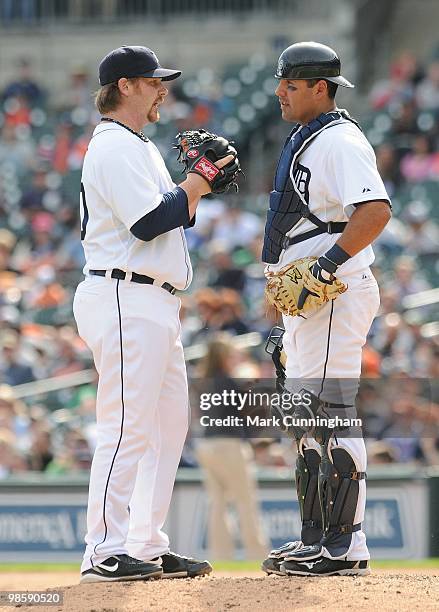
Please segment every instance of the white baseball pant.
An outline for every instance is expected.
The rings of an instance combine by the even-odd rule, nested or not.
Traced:
[[[79,333],[92,352],[99,378],[96,406],[97,430],[97,444],[91,468],[87,517],[86,547],[81,572],[113,555],[128,554],[137,558],[150,559],[169,551],[169,539],[162,529],[168,512],[176,473],[189,423],[188,390],[183,350],[180,338],[179,298],[156,286],[100,277],[87,277],[77,288],[73,307]]]
[[[366,270],[348,277],[339,276],[348,286],[348,290],[337,298],[306,318],[283,316],[285,330],[283,345],[287,357],[286,368],[286,376],[293,381],[300,379],[311,379],[315,381],[327,380],[329,396],[325,396],[325,387],[321,398],[331,402],[331,380],[359,379],[361,374],[361,362],[362,350],[373,320],[377,313],[380,301],[378,285],[370,270]],[[367,457],[363,438],[349,438],[337,437],[332,439],[330,448],[345,448],[354,460],[357,471],[366,471]],[[353,533],[350,548],[344,557],[348,560],[365,560],[370,558],[363,530]],[[366,500],[366,483],[364,479],[359,481],[359,493],[354,523],[363,523]],[[306,446],[314,448],[320,452],[320,445],[312,438],[307,438]]]

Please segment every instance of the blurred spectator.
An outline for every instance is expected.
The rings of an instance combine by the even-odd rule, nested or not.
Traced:
[[[2,288],[1,283],[1,279],[3,275],[2,272],[16,272],[11,266],[11,255],[16,243],[16,239],[13,233],[6,229],[0,229],[0,289]]]
[[[226,437],[240,435],[236,427],[226,428],[206,427],[205,438],[200,440],[196,451],[198,460],[205,472],[205,482],[209,496],[210,506],[208,528],[208,537],[210,553],[214,559],[234,559],[234,543],[227,518],[228,504],[232,503],[238,514],[241,533],[247,559],[259,559],[267,550],[266,538],[261,529],[261,523],[258,513],[256,497],[256,482],[251,470],[252,449],[249,443],[237,437]],[[233,379],[238,357],[236,347],[231,346],[230,335],[220,334],[210,339],[207,355],[200,369],[200,374],[203,381],[203,392],[221,392],[225,389],[236,389],[236,383]],[[212,406],[208,414],[213,418],[223,418],[235,412],[236,408],[224,406]]]
[[[63,175],[67,173],[69,169],[69,157],[71,152],[73,125],[68,117],[62,117],[56,128],[52,162],[53,167],[59,174]]]
[[[13,388],[5,384],[0,384],[0,430],[5,430],[11,433],[14,438],[14,445],[18,452],[27,450],[29,446],[29,433],[30,421],[26,413],[25,406],[15,399]]]
[[[383,464],[391,464],[397,462],[397,454],[394,449],[392,445],[387,442],[383,441],[375,441],[367,445],[368,460],[368,464],[372,465]]]
[[[399,168],[399,164],[396,152],[394,146],[387,142],[385,142],[379,146],[376,153],[377,168],[384,183],[387,191],[390,197],[394,196],[395,191],[401,182],[401,174]]]
[[[406,181],[413,182],[424,181],[428,179],[436,179],[439,175],[439,154],[435,152],[433,144],[426,134],[419,134],[413,139],[412,150],[403,157],[400,167],[402,176]]]
[[[405,209],[402,215],[403,220],[408,224],[407,231],[407,238],[405,244],[405,248],[407,252],[414,255],[431,254],[439,254],[439,227],[433,220],[431,210],[422,201],[412,201]]]
[[[227,206],[221,218],[219,218],[213,229],[212,240],[217,241],[230,251],[236,247],[245,246],[252,242],[253,239],[260,235],[263,230],[262,220],[256,214],[246,211],[244,211],[232,204]]]
[[[439,107],[439,61],[436,60],[428,66],[427,75],[416,87],[416,100],[419,108],[423,110],[429,110],[436,111]]]
[[[87,441],[81,432],[77,430],[67,430],[64,435],[63,443],[56,450],[53,458],[47,466],[46,472],[53,475],[59,475],[86,470],[90,470],[92,455]]]
[[[47,467],[53,459],[51,433],[49,428],[42,426],[38,424],[34,424],[33,430],[31,436],[31,443],[28,455],[28,466],[31,471],[38,471],[42,472],[46,470]]]
[[[291,455],[292,453],[285,450],[285,446],[276,442],[271,439],[256,439],[252,445],[254,453],[254,458],[257,465],[261,467],[289,467],[292,463],[291,458],[289,459],[287,455]]]
[[[55,104],[59,111],[70,111],[75,109],[85,111],[79,116],[81,120],[81,124],[87,123],[90,115],[94,112],[93,98],[92,93],[98,84],[91,84],[88,69],[84,64],[78,64],[71,69],[69,77],[69,84],[59,96]]]
[[[32,67],[30,59],[24,57],[19,59],[17,63],[18,73],[18,78],[5,86],[2,96],[3,100],[7,100],[9,98],[23,98],[31,108],[44,102],[44,95],[41,87],[32,73]],[[21,4],[31,4],[32,2],[26,1]],[[4,0],[2,5],[6,4]],[[15,2],[15,4],[19,4],[19,2]],[[9,1],[12,5],[12,0]]]
[[[41,164],[34,172],[30,189],[23,194],[20,204],[20,208],[29,220],[30,220],[35,212],[46,210],[48,209],[48,204],[50,201],[50,191],[47,182],[47,167]]]
[[[413,94],[414,87],[421,77],[421,71],[416,57],[411,51],[404,51],[391,63],[389,78],[378,82],[372,88],[370,99],[372,107],[377,110],[387,107],[392,104],[399,102],[404,98]]]
[[[414,98],[409,95],[401,100],[395,107],[393,113],[393,117],[394,117],[391,130],[391,134],[395,139],[398,149],[402,152],[410,150],[411,147],[412,137],[418,134],[420,130],[417,122],[418,110]]]
[[[78,170],[82,169],[83,161],[91,138],[94,130],[94,125],[90,124],[84,132],[74,140],[69,155],[68,160],[69,170]]]
[[[238,292],[232,289],[222,289],[219,293],[220,302],[219,309],[219,327],[220,331],[226,331],[235,335],[246,334],[249,330],[247,325],[243,319],[243,308],[241,299]]]
[[[12,330],[7,330],[0,338],[0,342],[2,349],[2,353],[0,363],[0,372],[3,382],[9,385],[13,386],[31,382],[35,379],[31,366],[23,360],[20,354],[20,340],[18,334]]]
[[[35,147],[34,143],[28,138],[18,137],[19,131],[16,126],[6,123],[1,128],[0,149],[0,166],[5,166],[13,171],[19,179],[26,177],[31,170],[34,163]],[[3,185],[3,190],[5,189],[6,185]]]
[[[230,251],[226,246],[217,242],[212,242],[210,251],[211,255],[209,260],[209,264],[212,276],[211,280],[209,284],[214,287],[226,287],[240,291],[244,290],[246,278],[245,271],[236,267],[233,263]]]
[[[59,376],[76,372],[83,369],[83,365],[76,352],[74,344],[76,336],[72,328],[65,326],[58,330],[57,344],[58,352],[56,366],[52,372],[52,376]]]
[[[429,289],[431,287],[422,275],[422,271],[417,269],[416,262],[413,258],[404,255],[396,259],[394,263],[394,280],[389,281],[388,286],[389,291],[393,291],[396,298],[400,303],[403,297]]]
[[[17,450],[15,446],[15,439],[11,431],[0,429],[0,479],[3,479],[13,474],[26,471],[26,463],[24,458]]]
[[[4,121],[5,125],[9,125],[15,127],[20,128],[22,134],[30,137],[31,109],[25,97],[23,96],[17,96],[6,99],[3,106],[4,110]]]

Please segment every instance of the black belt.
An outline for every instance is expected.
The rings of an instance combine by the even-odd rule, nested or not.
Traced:
[[[156,281],[151,277],[133,272],[130,280],[133,282],[143,284],[147,284],[152,285]],[[128,274],[126,272],[120,269],[112,269],[110,277],[115,279],[124,280]],[[173,295],[175,294],[176,288],[169,283],[166,282],[159,286]],[[105,277],[107,272],[106,270],[89,270],[89,274],[98,276]]]

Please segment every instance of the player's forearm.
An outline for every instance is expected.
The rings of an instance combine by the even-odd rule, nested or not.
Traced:
[[[207,181],[197,174],[191,173],[187,176],[186,180],[179,184],[179,187],[186,192],[188,202],[189,218],[192,219],[202,196],[212,192]]]
[[[188,200],[185,191],[178,187],[173,190],[164,194],[162,202],[154,209],[145,215],[134,224],[130,229],[131,233],[137,238],[147,242],[157,237],[178,227],[188,227],[191,225],[188,207]]]
[[[185,180],[178,186],[186,192],[188,200],[189,218],[192,219],[202,196],[212,192],[211,184],[199,174],[191,171],[189,171]],[[233,155],[230,154],[214,163],[218,168],[222,168],[227,165],[235,159]]]
[[[355,255],[374,241],[380,234],[390,219],[391,215],[391,210],[389,204],[383,201],[374,201],[362,204],[354,211],[343,233],[337,241],[337,243],[345,252],[351,256]]]

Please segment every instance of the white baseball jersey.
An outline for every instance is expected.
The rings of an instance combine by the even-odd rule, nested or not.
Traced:
[[[105,123],[96,128],[84,161],[81,210],[82,222],[81,232],[86,258],[85,277],[76,290],[73,307],[79,333],[92,352],[99,378],[96,403],[97,443],[91,469],[87,521],[86,547],[81,570],[86,571],[111,556],[128,553],[140,559],[151,559],[169,551],[169,539],[163,529],[170,503],[174,481],[188,426],[188,391],[179,317],[180,299],[158,285],[167,281],[179,289],[185,289],[191,281],[192,271],[182,227],[175,229],[146,242],[135,238],[129,229],[141,218],[160,204],[163,193],[173,190],[174,186],[159,152],[152,142],[145,142],[119,125]],[[87,274],[89,269],[108,270],[115,268],[150,276],[159,282],[151,285]]]
[[[354,210],[354,204],[372,200],[390,200],[376,166],[376,159],[373,149],[361,131],[351,121],[346,121],[324,130],[314,139],[299,158],[293,177],[308,205],[311,212],[323,221],[343,222],[348,220]],[[295,260],[307,256],[320,256],[336,243],[341,234],[325,233],[291,246],[282,253],[277,264],[269,264],[267,270],[276,271]],[[373,247],[369,246],[350,259],[338,269],[337,276],[348,276],[366,268],[374,261]],[[302,219],[287,235],[291,237],[304,233],[317,227],[307,219]]]
[[[163,234],[148,242],[137,239],[129,229],[142,217],[156,208],[162,200],[162,195],[175,187],[159,151],[151,141],[144,142],[117,123],[99,124],[95,129],[84,160],[82,179],[81,215],[83,244],[86,258],[85,275],[90,269],[105,270],[116,268],[149,276],[162,283],[167,282],[179,289],[187,289],[192,279],[192,269],[183,228],[177,228]]]

